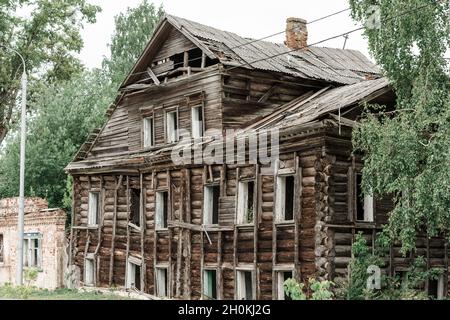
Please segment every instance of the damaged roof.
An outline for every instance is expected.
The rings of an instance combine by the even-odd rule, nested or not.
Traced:
[[[158,42],[156,38],[164,32],[160,32],[170,24],[198,46],[212,59],[219,59],[224,65],[234,67],[238,66],[246,68],[267,71],[277,72],[301,78],[324,81],[337,84],[353,84],[364,80],[368,77],[377,77],[380,72],[379,68],[360,52],[355,50],[310,46],[306,50],[294,51],[283,44],[245,38],[234,33],[221,30],[182,18],[170,15],[166,15],[162,20],[156,30],[155,35],[134,67],[123,86],[132,84],[132,75],[145,69],[149,53],[153,44]]]

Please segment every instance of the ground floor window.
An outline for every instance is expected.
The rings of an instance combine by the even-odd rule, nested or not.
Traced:
[[[428,295],[433,298],[436,299],[442,299],[446,296],[444,290],[445,289],[444,280],[445,279],[444,275],[440,275],[437,279],[432,279],[428,280]]]
[[[127,278],[126,285],[127,289],[134,289],[138,291],[141,291],[141,269],[142,265],[140,260],[132,257],[130,257],[128,261],[127,272]]]
[[[253,272],[249,270],[238,270],[237,273],[236,284],[237,296],[237,300],[254,300],[255,298],[254,293],[254,289]]]
[[[206,270],[204,271],[203,280],[203,298],[206,299],[217,299],[217,274],[216,270]]]
[[[156,296],[161,297],[168,297],[168,268],[166,267],[156,267],[155,271],[156,281]]]
[[[84,267],[84,285],[87,286],[94,286],[95,282],[95,262],[94,258],[89,256],[90,257],[86,257]]]
[[[3,236],[4,235],[0,234],[0,263],[3,263],[4,261],[4,251]]]
[[[276,292],[275,292],[277,301],[278,300],[290,300],[290,299],[285,293],[284,286],[284,282],[289,279],[293,279],[293,272],[291,271],[277,271],[276,274],[275,282],[276,286]]]
[[[41,259],[42,254],[41,253],[42,249],[41,246],[41,242],[42,236],[38,233],[25,233],[24,236],[23,251],[24,259],[24,267],[31,267],[40,268],[42,264]]]

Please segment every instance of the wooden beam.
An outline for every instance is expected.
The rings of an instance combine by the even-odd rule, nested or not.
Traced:
[[[150,67],[148,67],[147,70],[147,72],[152,79],[153,81],[156,85],[160,85],[160,81],[159,80]]]
[[[119,177],[119,181],[117,181],[117,177],[115,177],[116,187],[115,185],[114,198],[114,202],[113,223],[112,237],[111,246],[110,257],[109,276],[109,286],[112,286],[114,271],[114,261],[115,243],[117,219],[117,214],[118,190],[119,190],[122,183],[123,178],[123,174]]]
[[[263,103],[267,102],[269,98],[270,98],[273,93],[273,92],[276,87],[276,85],[272,85],[269,89],[258,101],[258,102]]]
[[[295,186],[296,192],[295,191],[294,218],[295,222],[294,227],[294,271],[294,277],[299,281],[301,281],[301,277],[299,255],[299,241],[300,224],[302,212],[301,213],[302,207],[302,193],[303,189],[302,180],[302,169],[300,166],[300,158],[296,151],[294,154],[296,175],[295,178],[296,182]]]

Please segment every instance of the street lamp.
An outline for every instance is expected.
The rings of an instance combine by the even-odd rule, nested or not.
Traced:
[[[13,49],[0,44],[0,46],[17,54],[22,59],[23,71],[21,81],[22,88],[21,111],[21,131],[20,154],[20,175],[19,198],[18,227],[18,241],[16,253],[17,260],[16,273],[16,285],[21,286],[23,283],[23,249],[24,227],[24,197],[25,163],[25,154],[26,132],[26,106],[27,84],[27,77],[25,60],[19,52]]]

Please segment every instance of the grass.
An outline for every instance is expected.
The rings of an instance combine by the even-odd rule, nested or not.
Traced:
[[[0,298],[10,299],[31,300],[132,300],[132,299],[116,295],[112,292],[108,294],[97,292],[87,292],[71,289],[59,289],[51,291],[49,290],[23,286],[21,287],[15,287],[11,285],[0,286]]]

